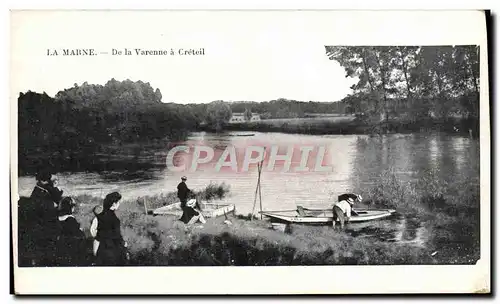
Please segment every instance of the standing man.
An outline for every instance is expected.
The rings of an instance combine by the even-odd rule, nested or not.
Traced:
[[[55,242],[59,234],[58,215],[58,205],[62,197],[63,191],[57,187],[57,180],[50,171],[43,169],[36,175],[37,183],[32,192],[30,199],[32,200],[33,212],[29,223],[33,240],[34,240],[35,252],[39,257],[37,262],[38,266],[52,266],[55,261]]]
[[[180,200],[181,204],[181,208],[183,212],[182,217],[179,219],[185,223],[188,223],[194,214],[192,208],[191,208],[187,206],[187,202],[189,195],[192,191],[187,187],[186,183],[187,179],[186,175],[181,177],[181,182],[178,184],[177,189],[178,190],[177,195]]]
[[[191,191],[187,186],[186,184],[187,178],[186,176],[182,176],[181,181],[178,185],[177,188],[177,195],[181,202],[181,208],[184,208],[186,205],[188,197],[191,192]]]

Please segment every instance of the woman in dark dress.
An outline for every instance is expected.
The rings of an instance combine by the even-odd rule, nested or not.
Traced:
[[[56,248],[57,248],[56,261],[57,266],[82,266],[85,264],[86,256],[85,258],[86,248],[85,235],[76,219],[74,218],[73,213],[76,205],[73,199],[69,197],[65,197],[60,203],[58,221],[60,230]]]
[[[121,196],[118,192],[113,192],[106,196],[103,203],[103,210],[98,216],[98,224],[96,237],[95,239],[99,242],[99,246],[97,250],[96,261],[96,265],[101,266],[120,266],[125,265],[127,261],[126,244],[121,234],[120,227],[120,221],[114,211],[119,207]]]

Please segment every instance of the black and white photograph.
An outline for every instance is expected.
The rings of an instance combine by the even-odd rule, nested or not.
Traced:
[[[233,293],[215,282],[258,281],[255,292],[248,286],[234,293],[309,293],[305,290],[288,290],[284,285],[296,286],[303,282],[310,293],[417,292],[490,292],[490,147],[487,44],[484,11],[445,12],[237,11],[15,11],[11,11],[11,189],[15,279],[16,293],[71,293],[77,289],[43,289],[32,282],[55,275],[60,282],[93,276],[104,282],[140,271],[145,290],[123,287],[123,293],[148,293],[161,282],[148,272],[170,281],[179,273],[218,286],[210,291],[205,287],[166,287],[153,293]],[[349,280],[366,280],[370,283],[321,283],[315,291],[312,281],[342,281],[347,273]],[[372,288],[379,280],[395,282],[391,287]],[[433,28],[444,19],[455,26]],[[373,27],[359,27],[360,19]],[[386,37],[388,28],[395,32],[392,38]],[[91,287],[81,287],[84,293],[91,293]],[[259,272],[247,277],[247,271]]]

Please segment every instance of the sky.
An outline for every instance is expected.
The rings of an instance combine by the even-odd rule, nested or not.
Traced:
[[[265,14],[259,19],[231,14],[209,15],[199,12],[178,14],[166,19],[164,15],[152,14],[140,18],[105,14],[76,15],[56,13],[32,13],[13,17],[13,84],[15,94],[26,91],[45,92],[51,96],[75,83],[104,84],[111,79],[150,82],[154,89],[159,88],[165,102],[189,103],[210,102],[215,100],[236,101],[265,101],[282,98],[304,101],[339,101],[350,93],[350,87],[357,80],[345,77],[345,71],[338,63],[327,58],[324,47],[325,41],[320,38],[317,31],[309,31],[303,19],[288,15],[278,18],[271,14]],[[125,47],[135,53],[134,49],[155,50],[204,49],[205,56],[111,56],[112,49],[124,51]],[[91,57],[70,57],[61,55],[61,50],[66,48],[95,48],[97,52],[109,52]],[[47,52],[53,53],[56,49],[60,56],[47,56]]]
[[[192,103],[218,100],[235,101],[262,101],[283,98],[305,101],[338,101],[351,93],[350,87],[357,79],[345,78],[345,71],[337,62],[328,60],[324,45],[437,45],[480,44],[485,42],[484,15],[480,12],[400,11],[396,12],[386,11],[200,11],[47,11],[16,11],[11,14],[10,74],[11,100],[15,101],[19,93],[29,90],[54,96],[58,91],[71,87],[76,83],[104,84],[111,79],[149,82],[154,89],[159,88],[165,102]],[[112,56],[112,49],[122,50],[126,48],[154,50],[205,49],[205,56]],[[59,49],[94,48],[100,55],[87,57],[47,56],[47,50]]]

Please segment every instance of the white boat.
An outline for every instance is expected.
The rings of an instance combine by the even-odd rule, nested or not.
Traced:
[[[213,203],[203,202],[200,203],[201,211],[204,217],[209,218],[213,218],[229,214],[234,212],[235,208],[234,204],[229,204]],[[181,202],[178,202],[173,204],[167,205],[153,210],[152,213],[154,215],[174,215],[180,217],[183,212],[180,206]]]
[[[299,207],[295,210],[267,211],[262,211],[261,214],[270,218],[273,223],[278,223],[314,224],[319,225],[332,223],[333,219],[333,209],[314,209]],[[388,217],[395,213],[395,209],[353,209],[353,211],[350,220],[351,223],[358,222],[362,222],[376,220]]]

